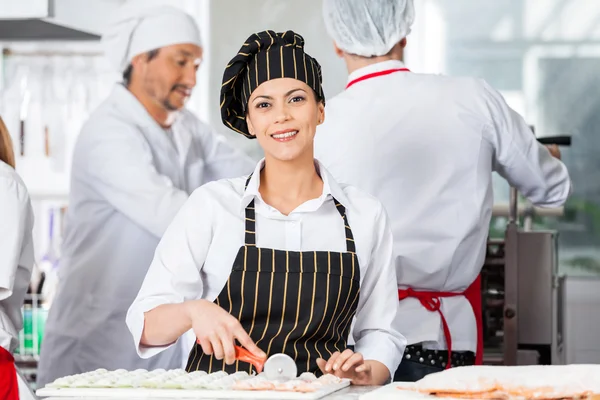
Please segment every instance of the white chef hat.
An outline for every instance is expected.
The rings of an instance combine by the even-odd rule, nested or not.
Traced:
[[[415,16],[413,0],[324,0],[323,7],[323,15],[327,31],[340,49],[347,53],[367,57],[385,55],[399,42],[408,35]]]
[[[130,0],[118,9],[117,13],[110,21],[102,37],[102,44],[106,55],[112,66],[120,72],[124,72],[134,56],[139,54],[170,45],[188,43],[201,46],[201,39],[199,29],[193,18],[182,10],[165,4],[159,0]]]

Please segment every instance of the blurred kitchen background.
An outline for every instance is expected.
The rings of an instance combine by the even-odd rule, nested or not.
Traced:
[[[600,55],[600,0],[415,0],[417,19],[409,36],[405,62],[415,72],[477,76],[485,79],[503,94],[511,106],[526,118],[538,136],[572,135],[572,146],[560,149],[573,181],[574,192],[560,217],[533,217],[533,229],[549,229],[558,231],[558,272],[565,277],[565,353],[567,362],[600,362],[600,255]],[[119,77],[111,73],[102,56],[98,39],[107,18],[123,0],[0,0],[0,113],[13,137],[17,159],[17,169],[29,188],[36,214],[35,241],[38,273],[32,284],[32,292],[24,309],[25,321],[20,352],[23,368],[35,369],[35,362],[43,336],[43,326],[60,263],[62,217],[68,202],[71,152],[81,126],[91,111],[103,100]],[[256,144],[230,132],[219,122],[218,95],[224,66],[243,39],[253,32],[266,29],[281,30],[293,29],[305,37],[307,51],[318,59],[323,67],[325,95],[330,97],[343,90],[346,80],[345,66],[335,55],[321,20],[321,0],[170,0],[196,18],[204,38],[205,56],[199,72],[199,81],[189,105],[191,110],[257,159],[261,156]],[[498,176],[495,183],[495,200],[500,209],[508,204],[509,186]],[[492,219],[490,238],[503,239],[507,218],[500,215]]]

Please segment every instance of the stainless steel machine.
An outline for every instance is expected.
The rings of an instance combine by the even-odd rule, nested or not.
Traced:
[[[558,274],[557,231],[545,231],[531,230],[531,222],[533,215],[550,216],[562,216],[562,209],[543,209],[530,206],[518,207],[518,195],[516,189],[511,188],[509,204],[505,207],[496,206],[493,211],[493,215],[509,217],[504,240],[489,240],[487,255],[482,272],[482,291],[484,334],[484,363],[509,365],[558,364],[565,364],[564,337],[564,278]],[[546,142],[564,145],[570,144],[570,138],[567,140],[563,137]],[[523,217],[523,225],[519,224],[520,217]]]

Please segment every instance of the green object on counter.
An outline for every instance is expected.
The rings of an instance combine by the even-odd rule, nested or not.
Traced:
[[[44,332],[45,325],[47,317],[47,310],[42,308],[34,308],[29,305],[25,305],[23,309],[23,328],[19,335],[20,343],[15,352],[16,354],[25,355],[39,355]]]

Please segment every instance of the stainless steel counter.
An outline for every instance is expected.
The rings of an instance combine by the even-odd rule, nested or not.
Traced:
[[[376,386],[351,386],[341,390],[323,398],[325,400],[357,400],[359,396],[379,388]],[[115,397],[108,398],[104,397],[100,398],[94,397],[54,397],[44,398],[44,400],[157,400],[157,398],[141,397],[132,397],[128,396],[128,397],[119,398]],[[169,399],[160,399],[163,400],[183,400],[180,398],[174,397]],[[235,399],[219,399],[222,400],[240,400],[239,398]],[[254,400],[260,400],[258,397]],[[254,399],[244,399],[247,400],[252,400]],[[210,399],[203,399],[206,400],[212,400]]]

